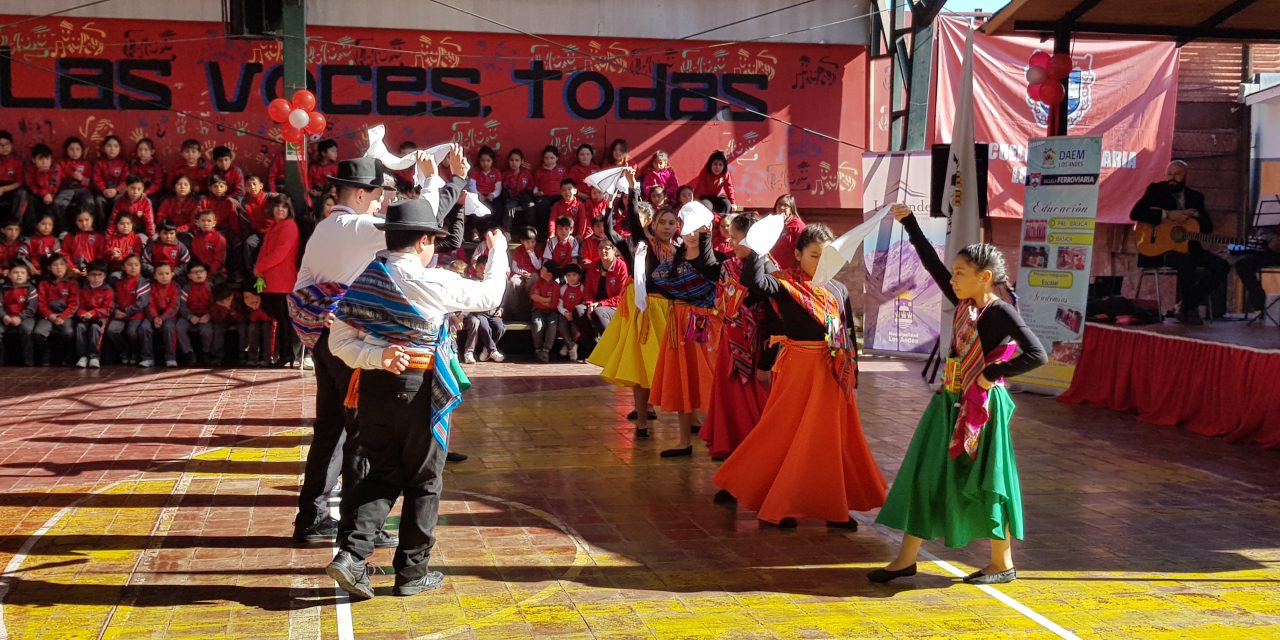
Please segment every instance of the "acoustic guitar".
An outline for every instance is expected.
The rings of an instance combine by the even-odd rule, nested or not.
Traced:
[[[1137,236],[1137,251],[1141,256],[1154,257],[1170,252],[1189,253],[1189,241],[1197,241],[1206,244],[1222,245],[1229,244],[1245,244],[1246,240],[1232,236],[1200,233],[1200,226],[1198,221],[1193,218],[1177,224],[1167,219],[1156,225],[1140,222],[1136,224],[1135,229]]]

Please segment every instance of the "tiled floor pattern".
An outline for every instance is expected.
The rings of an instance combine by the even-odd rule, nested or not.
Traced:
[[[434,566],[448,574],[445,589],[413,598],[390,597],[391,575],[374,576],[381,597],[347,606],[321,571],[332,551],[291,546],[289,538],[306,432],[298,417],[311,415],[309,378],[282,371],[58,371],[54,382],[25,370],[0,370],[0,442],[0,566],[5,566],[2,621],[12,638],[342,637],[349,625],[357,638],[1050,638],[1052,632],[987,592],[959,583],[936,563],[921,564],[922,575],[887,588],[868,584],[861,574],[892,556],[896,542],[879,527],[839,533],[810,521],[791,531],[760,527],[750,514],[711,504],[713,463],[705,458],[666,462],[656,453],[674,439],[674,419],[665,416],[652,441],[635,441],[624,418],[630,395],[599,383],[588,366],[515,364],[471,366],[475,384],[458,416],[454,446],[472,458],[450,468]],[[1131,417],[1019,395],[1016,438],[1029,520],[1028,540],[1014,547],[1021,579],[997,590],[1080,638],[1280,638],[1280,514],[1278,454],[1135,424]],[[889,477],[896,469],[927,396],[914,362],[866,361],[859,402],[872,448]],[[929,550],[965,572],[986,563],[985,544],[954,551],[931,545]],[[374,560],[389,566],[390,551],[379,551]]]

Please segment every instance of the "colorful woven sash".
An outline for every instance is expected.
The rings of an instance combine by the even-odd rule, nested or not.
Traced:
[[[986,365],[1010,360],[1016,351],[1016,345],[1011,343],[998,347],[988,354],[984,354],[977,328],[978,321],[991,304],[980,309],[970,300],[965,300],[955,310],[952,341],[953,357],[949,359],[944,377],[944,387],[960,394],[957,416],[949,448],[949,455],[954,458],[964,452],[975,460],[981,432],[990,419],[986,406],[988,391],[976,383]],[[1003,385],[1002,379],[990,382]]]
[[[337,308],[337,317],[357,329],[384,341],[410,349],[424,350],[433,348],[441,328],[440,324],[432,322],[423,316],[394,281],[382,257],[371,262],[364,272],[352,283]]]
[[[813,283],[812,278],[798,267],[784,271],[780,271],[773,274],[785,292],[793,298],[811,317],[825,328],[825,343],[827,347],[832,373],[841,389],[849,397],[856,392],[858,368],[856,343],[847,329],[841,317],[840,303],[835,294],[824,287]]]
[[[427,354],[411,354],[409,370],[431,370],[433,378],[431,392],[431,429],[433,438],[447,451],[451,427],[451,413],[462,403],[461,393],[472,386],[456,359],[456,345],[451,335],[441,334],[432,352]],[[359,391],[362,369],[354,369],[344,400],[344,409],[358,410],[360,395]]]
[[[757,332],[761,317],[759,310],[745,304],[748,292],[741,282],[742,260],[735,257],[721,264],[721,276],[716,295],[716,314],[723,318],[725,325],[725,342],[729,350],[731,365],[731,378],[744,385],[755,377],[755,355],[758,351]]]
[[[716,285],[698,272],[694,265],[684,260],[678,262],[674,260],[674,250],[666,255],[660,251],[661,261],[651,274],[650,279],[674,299],[702,308],[712,308],[715,303]]]
[[[472,386],[458,362],[456,352],[456,343],[451,334],[442,332],[436,344],[435,360],[436,364],[433,368],[432,405],[431,427],[433,437],[447,452],[451,425],[450,415],[462,402],[462,392]]]
[[[336,312],[338,304],[347,291],[347,286],[337,282],[324,282],[310,285],[299,289],[290,294],[287,301],[291,323],[303,344],[308,348],[313,349],[324,329],[328,315]]]

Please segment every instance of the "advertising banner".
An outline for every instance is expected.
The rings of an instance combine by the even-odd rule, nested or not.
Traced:
[[[604,37],[551,36],[558,45],[520,34],[372,29],[317,26],[308,28],[308,83],[331,127],[323,137],[337,138],[342,156],[362,152],[361,132],[373,124],[385,124],[391,150],[405,140],[421,145],[455,141],[474,151],[484,144],[497,150],[503,170],[507,151],[520,147],[531,165],[549,143],[559,148],[562,162],[570,162],[578,145],[593,144],[600,164],[614,138],[628,141],[633,158],[646,163],[656,149],[668,151],[680,182],[692,182],[716,148],[729,156],[739,205],[771,207],[777,195],[792,193],[800,208],[856,208],[861,206],[861,148],[866,146],[867,63],[865,47],[762,42],[725,44]],[[112,133],[124,139],[127,153],[139,137],[153,138],[163,164],[175,162],[182,139],[232,146],[242,168],[259,174],[282,150],[278,130],[267,117],[266,105],[283,91],[283,51],[279,40],[228,39],[219,23],[11,16],[0,16],[0,23],[15,25],[0,32],[0,120],[15,136],[19,153],[40,141],[59,151],[69,135],[87,139],[91,160],[102,138]],[[763,117],[767,114],[851,143],[842,144]]]
[[[1013,380],[1021,385],[1058,395],[1069,387],[1081,352],[1098,202],[1103,138],[1095,136],[1038,138],[1030,141],[1025,213],[1022,222],[1020,255],[1016,258],[1020,266],[1017,286],[1021,315],[1051,356],[1048,364]]]
[[[864,241],[864,264],[866,269],[864,303],[864,348],[872,352],[929,354],[938,338],[942,312],[942,298],[940,290],[924,268],[901,225],[889,217]],[[863,173],[866,178],[863,210],[871,212],[887,203],[898,202],[911,208],[925,233],[940,254],[944,249],[946,234],[946,219],[929,217],[931,155],[926,152],[909,153],[863,154]]]
[[[1067,101],[1069,135],[1103,137],[1099,222],[1129,224],[1128,213],[1149,183],[1162,180],[1171,156],[1177,95],[1178,53],[1173,42],[1152,42],[1075,39],[1073,45],[1074,69],[1070,77]],[[1052,54],[1052,43],[1029,37],[990,36],[975,33],[974,80],[974,127],[976,141],[989,143],[989,199],[991,216],[1016,218],[1022,216],[1028,140],[1046,134],[1048,109],[1028,96],[1025,74],[1030,56],[1037,50]],[[968,21],[943,16],[937,21],[938,63],[929,138],[929,144],[950,142]]]

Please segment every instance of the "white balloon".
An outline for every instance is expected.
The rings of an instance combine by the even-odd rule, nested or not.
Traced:
[[[1045,82],[1048,78],[1047,72],[1045,68],[1034,66],[1030,66],[1026,73],[1026,77],[1028,84],[1036,85]]]
[[[307,111],[300,109],[295,109],[290,112],[288,119],[289,123],[296,128],[301,129],[305,128],[310,121],[310,117]]]

